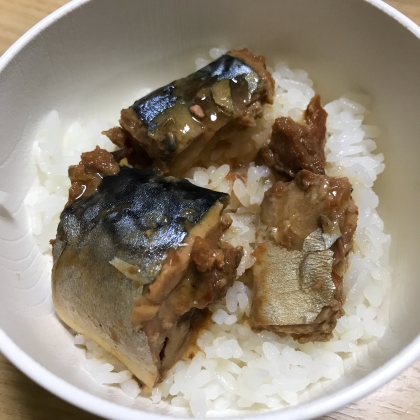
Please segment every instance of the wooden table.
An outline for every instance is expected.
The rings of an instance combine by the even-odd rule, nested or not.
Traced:
[[[41,388],[19,371],[0,354],[0,420],[98,420],[99,418],[70,405]],[[396,379],[372,395],[339,411],[326,416],[321,420],[413,420],[420,419],[420,360]],[[0,55],[16,40],[33,25],[50,13],[67,2],[67,0],[0,0]],[[387,0],[387,2],[405,14],[420,25],[420,0]]]

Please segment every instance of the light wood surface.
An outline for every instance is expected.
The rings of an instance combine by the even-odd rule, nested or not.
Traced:
[[[41,388],[14,367],[0,353],[0,420],[98,420],[99,418],[70,405]],[[326,416],[321,420],[420,420],[420,360],[397,378],[372,395],[339,411]],[[31,27],[40,20],[67,2],[67,0],[0,0],[0,55],[16,40]],[[388,0],[386,1],[420,25],[420,0]]]

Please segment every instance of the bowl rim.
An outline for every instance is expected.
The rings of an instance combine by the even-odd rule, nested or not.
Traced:
[[[137,419],[140,413],[147,416],[147,420],[167,420],[169,416],[145,411],[120,405],[82,390],[62,379],[44,367],[18,347],[11,338],[0,328],[0,352],[21,371],[35,382],[56,396],[86,411],[108,419],[128,420]],[[309,402],[277,410],[252,415],[252,417],[271,419],[280,415],[283,420],[298,420],[313,419],[337,410],[370,394],[397,376],[417,360],[420,355],[420,334],[400,352],[381,366],[366,376],[343,389]],[[0,57],[0,73],[4,70],[35,36],[74,10],[93,0],[72,0],[43,19],[24,34]],[[406,16],[381,0],[360,0],[373,6],[395,20],[420,39],[420,27]],[[244,416],[235,416],[230,419],[243,420]]]

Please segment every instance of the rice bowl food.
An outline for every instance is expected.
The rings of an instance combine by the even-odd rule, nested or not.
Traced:
[[[86,352],[86,361],[83,366],[99,384],[119,384],[123,392],[133,398],[138,396],[150,398],[154,404],[169,404],[197,417],[237,411],[246,412],[282,407],[303,401],[320,387],[339,377],[356,362],[356,357],[370,344],[385,333],[387,313],[387,291],[390,286],[390,268],[388,264],[389,236],[384,233],[383,223],[376,211],[379,199],[372,190],[373,183],[384,168],[383,155],[371,153],[377,148],[374,140],[380,133],[376,127],[364,124],[370,98],[348,94],[324,106],[327,113],[326,174],[331,177],[348,177],[353,187],[352,197],[360,210],[353,249],[348,258],[348,268],[344,276],[345,314],[338,321],[331,341],[301,343],[268,331],[253,332],[249,323],[252,295],[252,281],[249,270],[255,262],[254,250],[256,243],[257,220],[265,193],[276,181],[269,166],[252,161],[235,170],[222,161],[250,155],[268,140],[275,117],[288,117],[300,122],[315,92],[307,73],[302,70],[292,70],[285,62],[277,62],[270,69],[275,83],[274,105],[265,105],[264,113],[256,128],[247,133],[248,137],[233,139],[233,147],[223,150],[216,150],[210,155],[206,167],[191,167],[185,176],[195,185],[231,195],[231,202],[225,211],[232,218],[232,224],[223,235],[223,239],[235,247],[241,246],[244,254],[237,269],[237,278],[224,299],[210,307],[211,319],[198,336],[195,349],[171,368],[162,382],[151,390],[141,390],[138,383],[124,366],[87,337],[75,334],[75,344]],[[32,228],[42,251],[49,252],[49,240],[55,236],[60,214],[66,202],[70,185],[67,175],[67,166],[77,164],[80,154],[98,147],[111,150],[109,140],[98,133],[115,125],[96,121],[90,126],[81,126],[77,121],[67,126],[63,125],[56,111],[48,115],[40,126],[34,146],[34,153],[40,176],[25,200],[31,215]],[[223,47],[210,50],[210,58],[216,59],[226,52]],[[205,65],[207,59],[198,58],[197,67]]]

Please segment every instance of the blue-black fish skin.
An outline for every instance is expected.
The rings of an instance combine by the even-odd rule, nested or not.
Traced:
[[[114,143],[127,150],[123,154],[131,165],[136,166],[135,158],[137,154],[131,150],[133,143],[137,142],[144,154],[148,156],[153,163],[153,167],[163,173],[182,177],[190,167],[202,165],[201,158],[212,151],[218,142],[226,138],[229,133],[255,126],[257,119],[261,117],[264,104],[272,102],[274,91],[274,81],[270,73],[266,68],[264,57],[254,55],[246,49],[238,51],[232,50],[213,62],[186,77],[174,81],[152,92],[121,111],[120,126],[126,137],[125,144],[111,129],[107,134]]]
[[[242,61],[229,55],[223,55],[218,59],[185,78],[173,82],[152,92],[146,96],[134,102],[130,108],[134,110],[149,132],[153,132],[158,124],[153,120],[159,115],[166,110],[173,107],[177,101],[184,101],[188,102],[193,100],[197,92],[204,88],[208,88],[214,85],[215,83],[225,79],[234,81],[234,84],[247,75],[253,73],[253,69]]]
[[[221,212],[229,199],[229,195],[197,187],[186,180],[160,176],[153,171],[123,167],[117,174],[104,177],[96,190],[89,195],[83,195],[63,210],[53,247],[52,294],[54,305],[60,318],[75,330],[95,341],[119,359],[148,387],[152,387],[172,364],[177,361],[188,344],[198,323],[206,315],[205,306],[224,295],[228,286],[233,282],[242,254],[242,250],[220,244],[221,228]],[[197,272],[191,254],[196,235],[200,235],[224,253],[225,263],[222,268],[214,267],[205,273]]]
[[[101,244],[101,236],[107,237],[108,250],[102,249],[101,253],[109,254],[108,258],[118,257],[128,263],[141,267],[143,277],[152,283],[170,249],[175,249],[181,244],[188,233],[217,201],[226,202],[230,199],[228,195],[195,186],[186,180],[165,177],[157,175],[152,171],[123,167],[117,175],[104,177],[96,192],[85,198],[83,197],[64,209],[62,213],[59,229],[63,234],[68,245],[75,245],[81,248],[91,241]]]

